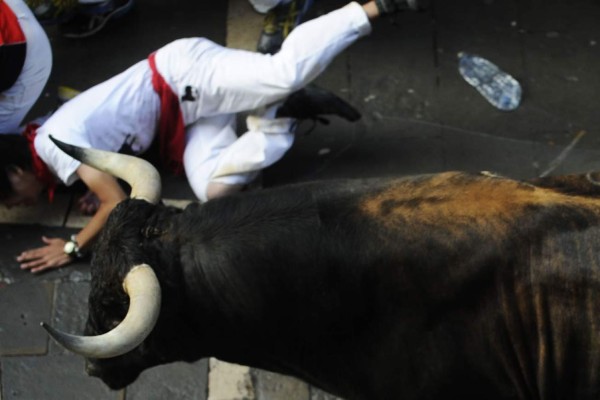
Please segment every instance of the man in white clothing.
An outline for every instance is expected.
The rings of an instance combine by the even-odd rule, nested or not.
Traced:
[[[202,201],[238,191],[255,178],[259,171],[280,159],[294,142],[294,113],[282,113],[282,102],[291,94],[303,88],[318,76],[338,54],[358,39],[371,31],[370,21],[382,13],[415,8],[414,0],[376,0],[360,5],[354,2],[330,13],[299,25],[285,40],[279,52],[269,55],[225,48],[203,38],[180,39],[165,46],[120,74],[84,92],[64,105],[36,131],[31,128],[28,133],[32,161],[30,167],[18,165],[16,161],[7,169],[4,186],[0,175],[0,197],[6,205],[33,203],[46,188],[51,194],[57,178],[67,186],[80,178],[100,200],[100,206],[91,221],[71,240],[44,238],[46,246],[24,252],[17,258],[23,268],[35,272],[67,264],[80,253],[72,251],[87,247],[100,230],[113,207],[127,196],[113,177],[80,163],[60,151],[49,139],[49,135],[71,144],[113,151],[126,150],[138,155],[148,149],[154,140],[158,140],[162,160],[172,171],[184,171],[194,192]],[[249,131],[238,137],[235,130],[236,113],[253,110],[247,121]]]

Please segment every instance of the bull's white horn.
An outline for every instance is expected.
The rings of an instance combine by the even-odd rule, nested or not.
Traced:
[[[41,324],[47,331],[60,345],[73,352],[88,358],[110,358],[124,354],[132,350],[145,340],[153,329],[159,316],[161,301],[161,289],[157,278],[152,268],[146,264],[140,264],[130,269],[123,282],[123,287],[130,299],[129,310],[123,321],[116,327],[107,333],[95,336],[80,336],[68,334],[57,330],[44,323]]]
[[[161,182],[160,175],[156,169],[147,161],[137,157],[102,150],[87,148],[83,148],[65,143],[51,136],[49,137],[59,148],[72,157],[88,165],[122,179],[132,187],[130,197],[145,200],[153,204],[159,203],[161,192]]]

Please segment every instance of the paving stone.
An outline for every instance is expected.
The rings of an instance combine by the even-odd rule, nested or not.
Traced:
[[[548,170],[565,149],[565,146],[505,138],[473,132],[458,131],[448,129],[444,131],[445,145],[445,169],[475,171],[486,170],[514,178],[526,179],[535,177]],[[573,173],[580,173],[595,170],[600,170],[600,154],[598,150],[588,149],[581,145],[576,147],[552,170],[550,175],[555,175]]]
[[[208,388],[208,360],[204,359],[192,364],[181,362],[155,367],[143,372],[137,380],[126,389],[126,400],[161,400],[165,399],[190,400],[206,400]]]
[[[88,313],[88,298],[90,286],[88,281],[74,282],[57,283],[53,310],[53,314],[51,322],[52,326],[64,332],[81,335],[83,334]],[[70,354],[68,351],[54,341],[50,339],[50,354]]]
[[[27,270],[21,270],[18,263],[15,258],[19,254],[25,250],[36,248],[44,245],[41,239],[41,236],[66,238],[77,231],[72,229],[40,226],[41,225],[22,225],[0,224],[0,240],[2,241],[4,250],[0,252],[0,283],[10,284],[14,283],[30,281],[36,282],[41,280],[45,281],[66,280],[77,280],[83,277],[89,276],[89,267],[87,259],[81,260],[71,264],[63,268],[48,270],[38,274],[33,274]]]
[[[295,378],[258,369],[252,368],[251,371],[257,400],[309,400],[309,387],[306,383]]]
[[[594,107],[600,100],[600,93],[596,90],[600,83],[600,78],[593,67],[600,62],[600,52],[595,43],[599,38],[595,27],[600,16],[598,7],[590,3],[576,7],[572,4],[558,1],[553,6],[557,8],[557,12],[546,16],[543,20],[523,3],[523,28],[527,33],[523,35],[525,51],[523,53],[524,62],[528,70],[527,88],[531,99],[535,99],[535,105],[549,117],[551,122],[571,134],[581,129],[587,130],[590,134],[586,141],[588,147],[600,148],[600,118]],[[554,140],[560,143],[561,137],[557,136]]]
[[[40,326],[40,322],[49,321],[54,287],[53,283],[40,281],[41,282],[27,282],[0,286],[0,355],[30,355],[46,353],[48,339],[46,333]]]
[[[67,399],[88,400],[120,400],[123,394],[118,391],[111,391],[98,379],[87,376],[84,370],[84,358],[74,355],[51,355],[44,357],[4,357],[0,360],[2,372],[2,391],[4,400],[20,399],[25,400],[63,400]]]
[[[403,13],[391,18],[385,17],[373,23],[373,30],[370,35],[357,41],[347,50],[348,62],[350,70],[353,99],[365,117],[372,115],[387,117],[400,117],[425,120],[438,120],[433,107],[436,93],[436,81],[435,58],[432,50],[433,36],[433,28],[429,14]]]
[[[231,48],[242,49],[252,51],[256,51],[257,41],[263,25],[264,16],[256,12],[247,0],[229,0],[228,3],[226,45]]]
[[[530,141],[506,138],[473,132],[445,129],[444,134],[444,150],[445,170],[462,170],[475,172],[482,171],[488,171],[514,178],[530,178],[536,176],[534,155],[535,143]]]
[[[256,398],[249,367],[225,362],[214,358],[209,359],[210,370],[208,380],[208,400],[252,400]]]

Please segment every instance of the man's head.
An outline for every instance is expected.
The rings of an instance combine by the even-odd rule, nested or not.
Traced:
[[[0,203],[9,207],[19,205],[30,205],[35,203],[39,198],[44,186],[35,176],[32,170],[32,159],[26,138],[17,134],[2,134],[0,137]]]

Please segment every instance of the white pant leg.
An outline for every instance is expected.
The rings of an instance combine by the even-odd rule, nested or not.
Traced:
[[[216,168],[219,156],[223,150],[229,146],[237,140],[236,129],[236,118],[235,114],[225,114],[211,117],[203,118],[192,125],[186,128],[186,143],[183,156],[184,169],[191,188],[199,200],[203,201],[207,201],[207,187],[211,180],[212,174]]]
[[[207,187],[210,182],[217,182],[231,185],[246,184],[255,179],[259,172],[279,160],[292,145],[294,141],[294,134],[289,131],[293,120],[286,118],[272,119],[277,108],[273,107],[260,116],[249,116],[247,124],[250,130],[238,138],[235,132],[235,114],[216,116],[202,119],[186,130],[186,146],[184,152],[184,165],[189,184],[196,195],[201,201],[207,201]]]
[[[25,62],[22,70],[14,85],[0,94],[0,133],[15,133],[19,130],[19,126],[26,115],[38,99],[50,75],[52,64],[52,52],[47,35],[36,19],[32,12],[22,0],[5,0],[17,17],[27,42]]]
[[[226,49],[214,55],[215,59],[211,60],[212,68],[209,81],[203,83],[210,86],[209,92],[216,97],[205,104],[211,104],[210,109],[205,110],[208,114],[231,113],[250,110],[274,103],[311,82],[325,69],[336,56],[359,38],[371,32],[370,22],[361,6],[353,2],[342,8],[302,24],[295,28],[285,40],[280,51],[273,56],[245,51]]]

